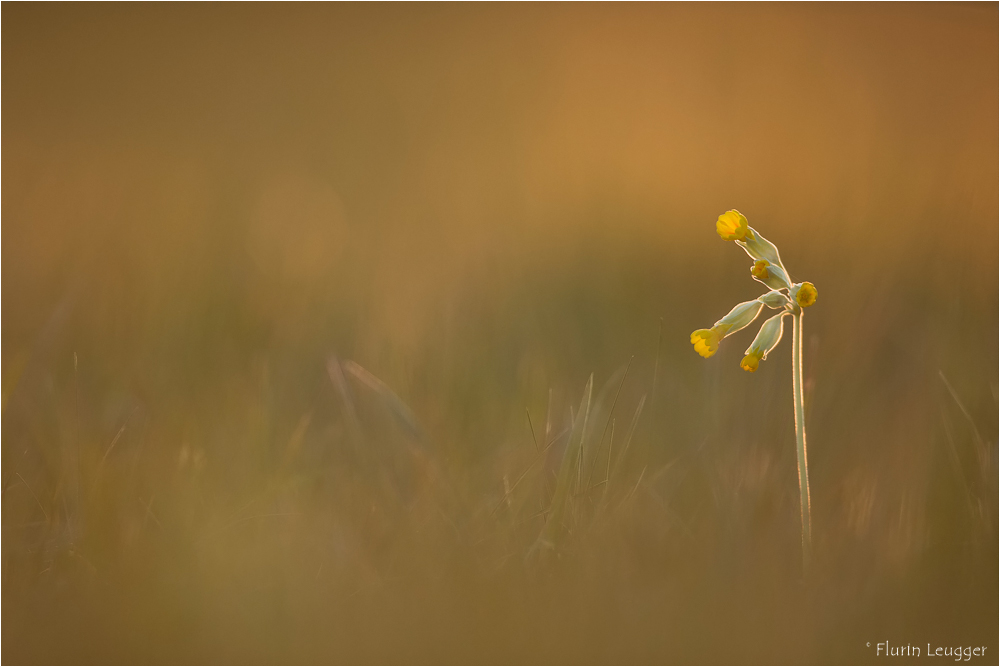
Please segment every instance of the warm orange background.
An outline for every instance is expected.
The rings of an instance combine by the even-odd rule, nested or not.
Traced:
[[[872,661],[866,642],[997,645],[998,51],[996,4],[266,5],[3,5],[3,661],[12,661],[737,662]],[[758,293],[744,254],[715,236],[714,218],[734,206],[779,247],[794,279],[815,282],[820,298],[806,319],[806,370],[818,565],[806,585],[798,581],[798,521],[787,341],[751,376],[737,367],[749,331],[706,361],[693,354],[687,336]],[[538,430],[561,431],[593,371],[597,395],[635,355],[614,419],[620,430],[647,396],[612,506],[576,497],[571,531],[554,565],[525,560],[544,519],[557,457],[527,474],[502,512],[490,514],[534,456],[524,407]],[[354,360],[393,389],[425,434],[417,447],[393,400],[349,376],[351,407],[326,371],[329,357]]]

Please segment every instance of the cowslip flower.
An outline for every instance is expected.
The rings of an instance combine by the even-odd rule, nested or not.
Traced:
[[[754,279],[768,287],[770,291],[753,301],[741,303],[709,329],[698,329],[691,334],[690,339],[697,353],[706,358],[713,356],[717,351],[722,340],[752,323],[764,305],[783,312],[767,321],[762,326],[754,345],[747,351],[741,365],[746,371],[755,371],[770,350],[781,341],[781,317],[786,314],[798,315],[802,308],[814,305],[818,292],[811,282],[793,283],[782,263],[777,247],[749,225],[746,217],[734,208],[719,216],[716,223],[716,230],[722,239],[736,242],[754,261],[750,272]],[[754,346],[759,342],[769,344]]]
[[[735,240],[739,241],[744,239],[747,233],[748,229],[747,219],[739,211],[731,210],[719,216],[716,224],[717,232],[723,240]]]
[[[787,276],[781,266],[772,263],[765,259],[757,259],[751,268],[751,275],[758,281],[773,289],[788,289],[790,286]]]
[[[783,317],[788,313],[782,312],[766,320],[749,348],[745,351],[745,355],[741,362],[741,368],[750,372],[756,371],[760,361],[766,359],[769,352],[775,348],[780,341],[783,333]]]
[[[791,296],[799,306],[804,308],[813,305],[816,301],[818,293],[814,285],[810,282],[804,282],[793,285],[790,291]]]
[[[804,567],[808,563],[811,539],[811,516],[806,448],[804,404],[802,373],[802,325],[804,308],[814,305],[817,299],[817,288],[810,282],[792,282],[781,260],[777,247],[749,225],[746,217],[734,209],[720,215],[716,223],[716,230],[722,239],[735,242],[754,260],[750,271],[753,278],[771,289],[754,301],[740,304],[710,329],[699,329],[691,334],[691,341],[697,353],[706,358],[714,354],[725,337],[747,326],[757,317],[764,306],[780,311],[765,321],[739,364],[747,372],[755,372],[760,364],[779,343],[782,337],[784,316],[790,316],[793,322],[792,343],[793,398],[795,419],[796,451],[799,477],[803,563]]]
[[[711,357],[717,351],[719,344],[723,338],[748,326],[755,320],[764,305],[759,299],[738,304],[728,314],[713,325],[712,329],[701,329],[694,331],[691,335],[691,341],[697,353],[706,358]]]
[[[717,232],[723,240],[734,241],[741,247],[755,260],[765,260],[773,265],[782,266],[779,253],[775,245],[766,239],[756,230],[749,226],[747,218],[737,210],[733,209],[719,216],[716,225]]]

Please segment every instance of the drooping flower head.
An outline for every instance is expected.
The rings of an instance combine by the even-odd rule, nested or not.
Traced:
[[[722,239],[736,242],[754,261],[751,270],[752,278],[769,287],[770,291],[753,301],[741,303],[709,329],[700,329],[693,332],[690,338],[696,352],[706,358],[714,355],[723,339],[747,326],[756,319],[764,305],[782,312],[765,321],[741,363],[741,367],[751,372],[757,369],[761,360],[766,359],[767,353],[777,345],[782,335],[782,317],[787,314],[801,315],[801,309],[814,304],[817,296],[817,290],[811,282],[793,283],[781,261],[777,247],[749,225],[746,217],[734,208],[717,217],[716,229]]]

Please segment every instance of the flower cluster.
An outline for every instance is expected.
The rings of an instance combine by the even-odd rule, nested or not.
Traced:
[[[751,276],[771,290],[754,300],[739,304],[711,328],[695,330],[690,338],[696,352],[707,359],[713,355],[724,338],[748,326],[758,317],[764,306],[780,312],[766,320],[748,349],[740,365],[745,370],[753,372],[782,339],[784,315],[801,313],[801,309],[816,303],[817,291],[811,282],[792,283],[783,265],[776,247],[747,224],[747,218],[735,209],[720,215],[715,226],[722,239],[735,242],[746,251],[753,261]]]

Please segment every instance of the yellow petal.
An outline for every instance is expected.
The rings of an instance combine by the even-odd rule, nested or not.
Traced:
[[[747,354],[743,359],[740,364],[742,369],[749,372],[753,372],[757,370],[759,364],[760,358],[753,354]]]
[[[818,293],[817,290],[813,284],[809,282],[804,282],[798,290],[795,296],[796,301],[800,307],[807,307],[813,305],[816,301]]]
[[[700,329],[692,333],[690,339],[696,352],[703,357],[708,358],[712,356],[717,351],[719,342],[719,337],[717,333],[712,330],[706,329]]]
[[[735,210],[731,210],[719,216],[716,224],[718,233],[723,240],[741,240],[747,235],[747,219],[742,214]]]

